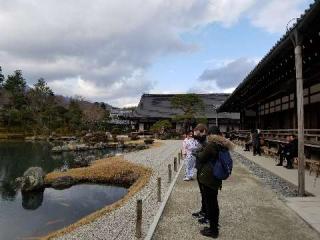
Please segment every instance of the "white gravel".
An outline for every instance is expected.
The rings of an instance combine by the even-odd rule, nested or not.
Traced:
[[[176,173],[173,170],[173,160],[178,154],[181,148],[182,141],[169,140],[167,141],[163,141],[163,145],[157,148],[153,148],[141,151],[125,154],[125,159],[133,162],[142,164],[153,169],[153,173],[149,182],[141,191],[136,194],[123,206],[89,224],[80,227],[70,233],[58,238],[59,239],[106,239],[110,240],[117,239],[124,240],[135,239],[135,229],[136,207],[136,203],[137,199],[142,199],[143,203],[143,220],[142,229],[144,238],[148,230],[150,225],[161,204],[157,202],[157,178],[162,177],[162,197],[168,189],[169,185],[168,180],[168,164],[172,164],[173,178]]]

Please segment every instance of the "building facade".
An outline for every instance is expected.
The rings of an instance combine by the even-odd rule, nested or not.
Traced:
[[[320,129],[320,34],[320,1],[316,1],[310,7],[297,21],[294,27],[282,37],[270,51],[242,82],[219,109],[219,111],[236,111],[241,113],[240,129],[247,129],[257,128],[264,129],[297,129],[297,116],[295,56],[294,45],[292,39],[293,33],[296,32],[301,40],[303,61],[303,72],[305,124],[305,129]]]
[[[138,106],[133,112],[130,118],[131,120],[133,129],[140,132],[144,131],[148,131],[152,125],[156,122],[160,120],[170,120],[177,132],[183,132],[183,123],[178,121],[174,120],[177,115],[184,114],[181,110],[172,107],[171,102],[172,98],[176,96],[176,94],[143,94],[140,101]],[[240,119],[239,113],[226,113],[222,112],[217,114],[216,110],[227,98],[230,94],[198,94],[204,105],[204,109],[202,112],[197,114],[196,118],[200,119],[206,119],[209,127],[218,124],[221,130],[221,131],[225,132],[239,129]],[[197,120],[196,119],[191,123],[193,128],[196,124]]]

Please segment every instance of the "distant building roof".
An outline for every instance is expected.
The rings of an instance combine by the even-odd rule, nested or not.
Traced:
[[[180,110],[172,107],[171,103],[171,99],[178,94],[143,94],[140,101],[138,106],[132,114],[132,118],[155,118],[164,119],[171,118],[177,115],[181,115],[183,112]],[[196,117],[215,118],[216,116],[216,112],[214,107],[218,107],[228,98],[229,94],[196,94],[203,100],[204,106],[204,110],[203,114]],[[219,113],[218,118],[240,119],[239,113]]]

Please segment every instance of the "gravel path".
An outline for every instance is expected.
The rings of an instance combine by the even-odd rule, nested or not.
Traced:
[[[297,188],[296,186],[281,178],[269,171],[261,167],[257,164],[251,161],[238,153],[234,152],[233,151],[232,157],[233,159],[238,161],[244,165],[248,168],[250,172],[259,178],[267,185],[273,189],[277,194],[278,196],[282,198],[291,197],[296,197],[298,193]]]
[[[135,229],[136,203],[137,199],[143,199],[143,237],[145,236],[160,205],[157,201],[157,178],[162,177],[162,193],[164,194],[169,186],[168,180],[168,164],[173,164],[173,158],[177,156],[181,148],[181,141],[168,140],[170,141],[164,141],[162,146],[141,151],[129,153],[125,155],[125,159],[133,162],[142,164],[153,169],[153,173],[149,182],[140,192],[134,195],[125,205],[89,224],[77,228],[77,230],[58,238],[59,239],[91,239],[106,239],[110,240],[117,239],[124,240],[135,239]]]
[[[221,213],[220,217],[221,233],[219,239],[224,240],[229,240],[233,239],[240,240],[288,240],[315,240],[320,239],[319,234],[311,228],[279,199],[278,195],[264,182],[249,172],[245,166],[239,163],[246,161],[241,156],[233,155],[235,162],[234,170],[232,175],[228,180],[224,182],[222,190],[219,194],[219,201]],[[196,181],[188,182],[182,181],[183,174],[181,174],[168,201],[155,233],[153,240],[167,240],[171,239],[192,240],[205,240],[209,238],[202,237],[199,233],[202,226],[198,224],[196,219],[192,218],[191,213],[199,209],[200,195]]]

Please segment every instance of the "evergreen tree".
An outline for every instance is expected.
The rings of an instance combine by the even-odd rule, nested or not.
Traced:
[[[2,69],[0,65],[0,87],[2,87],[3,83],[5,79],[4,80],[4,75],[2,73]]]
[[[26,86],[26,82],[22,75],[22,71],[20,70],[16,70],[13,75],[9,75],[3,85],[4,89],[6,89],[11,95],[11,103],[13,107],[17,109],[21,109],[26,103],[26,98],[25,94]]]

